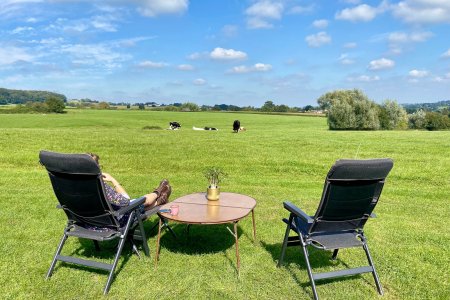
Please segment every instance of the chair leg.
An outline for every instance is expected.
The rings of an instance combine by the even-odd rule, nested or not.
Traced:
[[[308,275],[310,279],[311,284],[314,297],[315,300],[319,300],[318,296],[312,271],[311,266],[309,260],[309,256],[308,251],[306,247],[308,247],[304,244],[303,239],[303,237],[301,236],[300,235],[302,243],[301,247],[304,255],[308,273]]]
[[[332,260],[336,260],[339,249],[334,249],[332,257]]]
[[[139,226],[141,233],[143,245],[145,255],[148,256],[150,256],[150,253],[146,236],[142,220],[141,219],[139,215],[138,220]]]
[[[372,268],[373,270],[372,274],[374,278],[377,288],[379,294],[382,295],[384,294],[379,278],[374,265],[373,262],[372,258],[369,251],[368,245],[364,242],[363,245],[369,264]]]
[[[68,237],[67,236],[65,232],[62,238],[61,239],[56,252],[53,259],[50,267],[47,273],[46,278],[47,280],[52,274],[57,261],[57,257],[60,253],[64,245],[64,244]]]
[[[114,274],[114,272],[121,254],[123,248],[125,243],[125,238],[120,238],[120,242],[119,243],[117,252],[109,275],[108,278],[107,282],[105,286],[103,294],[106,295],[108,292],[110,288]]]
[[[114,261],[111,267],[111,270],[109,274],[107,282],[104,289],[103,293],[105,296],[108,292],[110,288],[114,274],[115,269],[117,265],[123,249],[125,243],[129,232],[131,227],[131,225],[135,216],[135,211],[132,211],[128,219],[127,223],[122,235],[121,235],[118,246],[116,255],[115,256]]]
[[[98,241],[94,240],[93,241],[96,251],[100,251],[100,247]]]
[[[280,267],[283,262],[285,253],[287,247],[288,239],[290,231],[290,225],[292,221],[293,218],[292,213],[289,218],[289,224],[287,224],[287,225],[283,242],[282,247],[282,248],[279,260],[277,264],[277,267]]]
[[[130,243],[132,244],[132,252],[133,252],[137,255],[140,260],[141,258],[140,254],[139,252],[133,240],[134,239],[130,239]]]

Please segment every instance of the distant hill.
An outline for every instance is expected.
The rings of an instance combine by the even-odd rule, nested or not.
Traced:
[[[54,97],[63,100],[65,103],[67,100],[66,96],[61,94],[45,91],[23,90],[14,90],[10,89],[0,88],[0,104],[23,104],[29,101],[34,102],[43,102],[50,97]]]
[[[402,105],[408,113],[414,112],[418,110],[418,109],[422,109],[428,111],[436,111],[445,108],[450,108],[450,100],[443,100],[445,101],[441,101],[433,103],[424,103],[406,104],[402,104]]]

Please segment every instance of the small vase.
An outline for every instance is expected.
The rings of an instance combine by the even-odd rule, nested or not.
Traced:
[[[213,201],[219,200],[220,190],[220,188],[218,187],[214,188],[207,188],[207,192],[206,197],[208,200]]]

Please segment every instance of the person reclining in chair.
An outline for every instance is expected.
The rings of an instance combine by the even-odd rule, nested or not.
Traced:
[[[103,172],[102,171],[103,181],[111,183],[114,186],[112,187],[108,184],[104,184],[106,198],[108,202],[110,202],[115,210],[117,210],[121,207],[128,206],[130,203],[130,198],[126,191],[114,177],[107,173]],[[141,210],[142,211],[148,210],[156,206],[164,204],[168,202],[169,197],[171,193],[171,187],[167,179],[163,179],[160,183],[158,187],[152,192],[148,194],[144,195],[146,199]],[[92,153],[88,153],[94,160],[98,165],[100,157],[96,154]]]

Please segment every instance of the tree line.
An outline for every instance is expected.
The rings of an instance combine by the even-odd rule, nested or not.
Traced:
[[[0,88],[0,105],[13,104],[24,104],[28,102],[39,102],[43,103],[49,98],[53,97],[53,98],[61,100],[66,103],[67,99],[66,96],[57,93],[45,91],[25,90],[16,90],[10,89]]]

